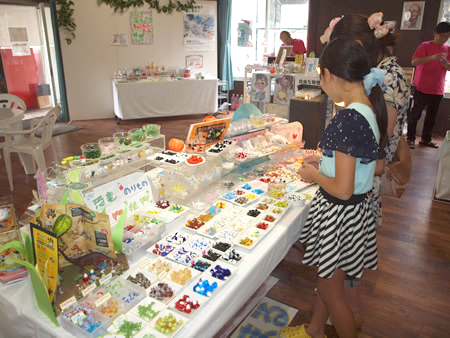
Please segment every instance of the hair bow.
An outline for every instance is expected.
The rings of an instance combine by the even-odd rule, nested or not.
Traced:
[[[380,25],[383,21],[383,14],[382,12],[378,12],[370,15],[367,21],[369,26],[374,32],[375,37],[378,39],[385,37],[389,32],[390,28],[388,24],[386,24]]]
[[[342,18],[343,16],[341,17],[337,17],[331,20],[328,27],[326,29],[323,34],[320,38],[321,43],[324,44],[328,42],[329,42],[331,34],[332,33],[335,26]]]
[[[363,77],[363,83],[365,92],[367,96],[369,96],[371,92],[373,87],[378,84],[381,87],[384,83],[385,74],[384,71],[378,68],[372,67],[374,68],[371,68],[369,73]]]

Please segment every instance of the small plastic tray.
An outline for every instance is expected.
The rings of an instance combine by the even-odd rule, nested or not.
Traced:
[[[152,318],[150,319],[146,317],[141,317],[139,314],[139,306],[147,306],[153,303],[152,308],[152,310],[156,312],[165,310],[167,307],[167,305],[158,301],[154,298],[146,297],[128,312],[130,313],[144,321],[148,323],[152,321],[154,319]]]
[[[202,296],[192,290],[188,289],[187,289],[182,292],[176,297],[171,300],[168,305],[168,306],[176,312],[190,318],[196,314],[209,299],[210,298],[204,297]],[[190,313],[184,312],[181,311],[177,309],[176,304],[180,299],[182,300],[185,295],[187,295],[191,301],[197,301],[199,305],[200,306],[196,309],[192,309]]]
[[[177,334],[177,333],[188,321],[189,320],[185,317],[180,315],[179,312],[175,312],[169,309],[167,309],[162,311],[159,315],[155,317],[149,325],[149,327],[150,327],[161,334],[163,334],[163,333],[157,330],[156,327],[159,318],[163,318],[171,313],[173,317],[174,316],[177,321],[181,321],[182,322],[173,332],[167,333],[164,334],[165,337],[172,337]]]

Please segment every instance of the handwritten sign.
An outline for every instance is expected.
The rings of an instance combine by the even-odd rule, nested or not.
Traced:
[[[124,45],[128,45],[127,33],[112,33],[112,45],[119,46]]]
[[[128,205],[128,212],[134,212],[146,205],[152,202],[152,187],[146,175],[140,172],[136,172],[112,181],[92,189],[83,190],[82,194],[87,206],[94,211],[101,212],[104,210],[109,217],[111,225],[115,225],[123,211],[126,202]]]
[[[130,13],[131,35],[131,40],[132,44],[153,44],[153,36],[152,17],[152,13],[149,11],[136,11]]]

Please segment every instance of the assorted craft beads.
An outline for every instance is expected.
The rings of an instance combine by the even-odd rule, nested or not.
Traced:
[[[170,244],[159,244],[157,243],[152,251],[155,254],[159,255],[163,257],[169,255],[167,254],[171,253],[175,248],[176,247]]]
[[[263,189],[259,189],[260,188],[256,189],[253,189],[252,192],[258,195],[262,194],[263,192],[264,194],[264,190]]]
[[[186,227],[196,230],[198,229],[205,224],[205,223],[197,218],[194,218],[190,220],[189,219],[186,225]]]
[[[149,271],[157,275],[164,271],[169,272],[171,268],[171,264],[161,259],[159,259],[156,261],[150,266]]]
[[[182,324],[183,326],[183,322],[182,320],[178,320],[172,315],[174,314],[170,313],[169,314],[163,317],[157,319],[155,326],[155,329],[162,333],[166,334],[166,335],[176,331]]]
[[[226,252],[222,257],[222,259],[228,262],[235,263],[235,264],[239,262],[242,258],[242,256],[234,249],[231,250]]]
[[[156,299],[161,301],[165,298],[169,298],[173,297],[174,291],[167,283],[158,283],[157,286],[152,287],[150,291],[149,296]]]
[[[192,264],[192,268],[193,268],[199,271],[203,272],[207,270],[211,265],[210,263],[201,260],[197,260],[196,262]]]
[[[191,271],[189,268],[185,268],[177,271],[172,271],[170,274],[170,276],[171,280],[178,284],[183,285],[184,285],[193,278]]]
[[[248,216],[255,217],[259,216],[261,212],[259,210],[255,209],[252,209],[248,211],[247,214]]]
[[[181,206],[176,204],[172,205],[171,205],[169,209],[170,212],[179,213],[183,212],[184,210],[185,209]]]
[[[245,194],[246,192],[242,190],[236,190],[236,195],[240,196]]]
[[[276,218],[270,215],[266,215],[264,218],[264,221],[271,222],[275,222],[276,219],[274,219]]]
[[[283,208],[287,208],[288,207],[288,203],[284,201],[277,201],[275,204],[275,206]]]
[[[175,232],[174,234],[170,235],[169,235],[164,239],[168,242],[177,245],[184,244],[182,243],[186,242],[189,237],[189,235],[181,233],[182,232]]]
[[[203,222],[207,222],[213,218],[214,216],[214,214],[203,214],[199,216],[198,215],[197,219]]]
[[[137,323],[127,320],[125,320],[120,326],[118,332],[117,330],[117,334],[122,335],[126,337],[131,337],[136,333],[141,330],[142,326],[142,322],[137,322]]]
[[[248,203],[249,199],[245,197],[239,197],[235,199],[235,202],[242,205]]]
[[[119,304],[116,300],[112,299],[113,300],[109,300],[106,305],[102,306],[99,311],[106,316],[110,318],[114,317],[119,311],[120,307],[119,308]]]
[[[253,240],[251,238],[247,237],[246,237],[244,238],[243,238],[239,240],[239,244],[243,245],[244,246],[249,247],[253,245]]]
[[[281,214],[285,211],[281,208],[275,208],[271,211],[275,214]]]
[[[139,305],[138,308],[138,315],[143,319],[149,320],[150,321],[158,315],[160,311],[156,311],[152,308],[155,304],[155,302],[151,302],[150,304],[146,305]]]
[[[218,253],[210,249],[209,248],[208,252],[204,252],[203,254],[203,258],[207,259],[211,261],[216,261],[221,255]]]
[[[131,281],[133,283],[146,289],[151,286],[151,282],[145,275],[140,272],[138,272],[134,278],[132,275],[128,276],[127,280]]]
[[[237,197],[237,193],[233,192],[229,192],[224,195],[222,196],[226,199],[233,199]]]
[[[178,311],[183,312],[189,314],[194,310],[199,308],[200,306],[199,302],[196,300],[192,300],[188,295],[184,295],[175,303],[175,307]]]
[[[247,182],[243,187],[242,185],[242,189],[249,190],[253,189],[252,188]]]
[[[263,230],[267,230],[269,226],[269,224],[264,222],[260,222],[262,223],[258,223],[256,227]]]
[[[231,276],[231,272],[229,269],[223,268],[219,265],[217,265],[212,269],[210,271],[212,277],[217,278],[221,280],[225,280],[229,278]]]
[[[189,241],[189,247],[190,247],[195,250],[199,250],[202,251],[211,245],[212,241],[201,237],[193,239],[190,243]]]
[[[156,206],[159,208],[164,209],[168,208],[170,205],[169,201],[160,200],[156,202]]]
[[[182,263],[183,264],[189,264],[194,258],[198,256],[198,253],[194,251],[189,250],[183,247],[181,247],[173,254],[172,258],[178,262]]]
[[[232,240],[237,236],[238,232],[239,231],[233,230],[226,230],[222,232],[220,236],[225,239],[228,240]]]
[[[216,242],[213,246],[213,248],[218,250],[224,252],[230,248],[231,246],[231,244],[226,242]]]
[[[218,286],[217,282],[213,282],[212,284],[207,280],[202,280],[204,279],[200,278],[198,283],[195,284],[193,288],[193,290],[201,295],[205,296],[210,297],[214,291]]]
[[[268,205],[265,203],[259,203],[256,208],[262,210],[266,210],[268,209]]]

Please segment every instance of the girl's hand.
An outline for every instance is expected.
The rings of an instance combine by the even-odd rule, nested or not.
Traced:
[[[304,157],[303,162],[305,164],[309,164],[316,168],[317,169],[319,169],[319,165],[321,156],[319,155],[308,155]]]
[[[314,176],[317,171],[317,170],[314,166],[310,164],[304,163],[304,164],[297,172],[301,177],[304,180],[309,183],[314,182],[315,180]]]

